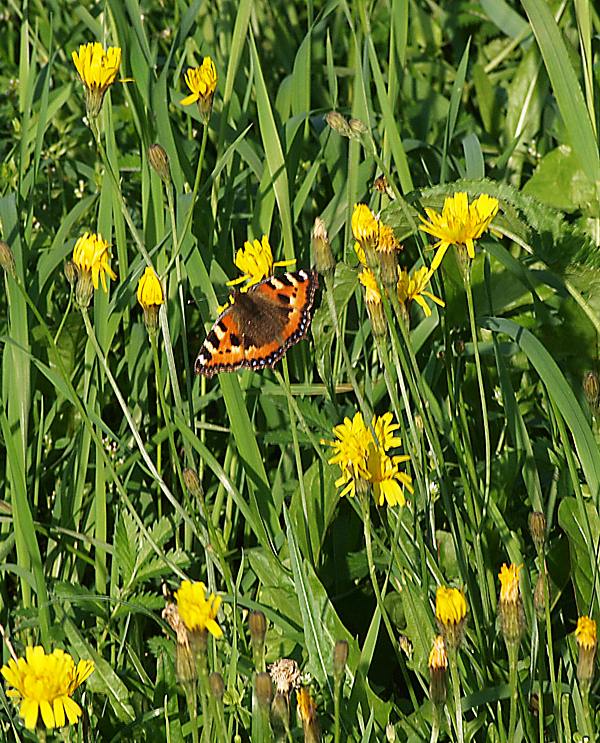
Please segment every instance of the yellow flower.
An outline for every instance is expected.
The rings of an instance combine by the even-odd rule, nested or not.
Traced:
[[[521,567],[514,564],[508,566],[504,563],[498,576],[501,584],[500,597],[500,602],[507,603],[516,604],[519,598],[519,574]]]
[[[469,206],[467,194],[463,192],[459,192],[446,198],[441,215],[433,209],[425,208],[429,221],[420,216],[423,223],[419,228],[439,239],[433,246],[437,251],[431,265],[431,270],[435,270],[440,264],[449,246],[453,244],[466,247],[469,258],[475,258],[474,242],[487,230],[499,207],[498,200],[485,194],[481,195]]]
[[[203,632],[207,630],[216,638],[220,638],[224,634],[216,621],[217,614],[221,603],[221,598],[212,593],[207,597],[206,585],[202,582],[192,582],[184,580],[175,595],[179,616],[189,630]]]
[[[455,626],[461,623],[464,619],[466,615],[467,606],[464,594],[458,589],[440,586],[437,590],[436,595],[436,617],[443,626]]]
[[[81,274],[90,274],[94,289],[98,289],[98,280],[100,276],[103,289],[107,291],[106,273],[111,279],[116,280],[117,276],[109,266],[110,254],[109,244],[99,235],[87,232],[77,240],[75,245],[72,258],[73,262]]]
[[[448,658],[444,639],[442,635],[437,635],[434,641],[429,657],[428,663],[430,674],[430,698],[435,705],[441,705],[445,702],[446,696],[446,681],[445,677],[448,666]]]
[[[298,712],[303,723],[306,724],[316,719],[317,708],[315,703],[311,696],[309,689],[305,687],[301,687],[296,693],[297,698]]]
[[[139,282],[137,293],[137,298],[139,303],[145,310],[152,306],[157,307],[165,303],[164,296],[162,287],[159,279],[154,271],[152,267],[146,267],[145,271]]]
[[[352,231],[355,239],[364,247],[365,243],[375,246],[377,242],[380,228],[379,222],[366,204],[360,203],[355,205],[351,220]]]
[[[399,426],[393,422],[393,415],[389,413],[373,418],[372,427],[378,441],[374,440],[372,432],[366,425],[361,413],[357,412],[352,420],[345,418],[343,423],[333,428],[333,432],[338,440],[321,442],[332,447],[335,452],[329,463],[340,465],[341,475],[335,483],[337,487],[343,487],[339,497],[346,495],[355,496],[358,489],[362,490],[371,484],[378,506],[386,503],[391,506],[405,504],[404,491],[405,486],[412,493],[411,477],[399,469],[399,464],[410,459],[407,455],[388,456],[388,450],[401,444],[401,439],[394,434]]]
[[[144,321],[149,334],[153,337],[158,328],[158,322],[159,308],[165,301],[162,286],[153,268],[147,267],[143,275],[140,279],[137,292],[137,299],[143,310],[144,314]]]
[[[434,641],[429,657],[428,663],[430,670],[448,669],[448,660],[444,640],[441,635],[437,635]]]
[[[196,102],[202,119],[204,123],[208,122],[212,108],[214,94],[216,89],[217,81],[217,75],[215,66],[213,60],[208,56],[204,57],[201,67],[188,68],[185,77],[187,85],[192,93],[181,101],[181,105],[189,105]]]
[[[90,675],[94,670],[93,661],[81,660],[76,667],[71,656],[58,648],[46,656],[42,646],[26,647],[26,658],[12,659],[0,671],[12,689],[7,690],[7,695],[20,703],[19,713],[27,729],[32,730],[36,727],[40,714],[45,728],[61,727],[68,723],[74,725],[82,714],[81,708],[71,697],[73,693]]]
[[[359,281],[365,288],[365,298],[367,303],[374,304],[381,304],[381,293],[374,273],[370,268],[365,268],[359,275]]]
[[[445,306],[445,302],[424,288],[429,284],[433,271],[424,266],[413,271],[409,278],[407,269],[402,269],[398,271],[398,279],[397,288],[399,301],[408,307],[412,301],[417,302],[424,312],[426,317],[431,316],[431,310],[424,298],[425,296],[441,307]]]
[[[412,478],[407,474],[399,469],[399,464],[410,460],[409,455],[401,455],[390,457],[380,448],[371,444],[367,459],[367,470],[377,504],[381,506],[385,503],[389,506],[399,505],[404,506],[406,502],[404,491],[405,486],[412,494]]]
[[[237,251],[235,259],[235,265],[244,275],[226,283],[230,286],[245,282],[247,283],[240,290],[245,292],[249,287],[258,283],[268,277],[272,276],[274,267],[292,265],[296,260],[287,260],[274,262],[271,247],[267,235],[263,235],[262,240],[255,239],[244,243],[244,247]]]
[[[376,248],[379,253],[394,253],[397,251],[401,250],[401,246],[394,233],[391,227],[382,223],[379,228],[379,234]]]
[[[97,117],[101,109],[105,93],[117,78],[121,61],[121,49],[117,47],[110,47],[105,51],[103,45],[97,42],[80,45],[79,52],[72,52],[72,58],[81,81],[85,87],[86,105],[88,118],[92,119]]]
[[[578,618],[577,626],[575,632],[576,639],[579,646],[587,650],[595,649],[597,644],[597,626],[595,621],[587,616],[583,615]]]

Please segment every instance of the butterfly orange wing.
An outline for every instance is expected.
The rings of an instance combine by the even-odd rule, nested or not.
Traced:
[[[239,368],[245,367],[256,370],[275,365],[289,348],[304,337],[310,325],[315,292],[318,286],[318,276],[316,271],[300,271],[286,273],[279,277],[271,277],[252,287],[244,294],[237,293],[232,304],[217,319],[200,350],[195,363],[195,372],[212,377],[215,373],[234,371]],[[253,316],[262,318],[264,323],[253,326]]]

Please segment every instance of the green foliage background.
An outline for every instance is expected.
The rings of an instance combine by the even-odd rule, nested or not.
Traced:
[[[336,639],[350,643],[341,717],[342,740],[429,740],[432,724],[427,658],[436,630],[433,607],[436,585],[463,587],[470,607],[459,667],[466,740],[508,740],[510,694],[506,648],[497,627],[498,570],[504,561],[523,565],[521,584],[527,627],[520,651],[516,739],[571,741],[594,733],[597,686],[591,688],[588,714],[576,681],[577,649],[572,634],[579,614],[599,619],[598,575],[600,468],[595,407],[583,398],[582,375],[596,368],[600,325],[599,279],[598,12],[587,0],[441,3],[407,0],[368,2],[105,2],[91,6],[56,0],[7,4],[0,27],[0,236],[14,252],[17,277],[6,276],[0,319],[2,341],[0,555],[0,622],[19,655],[28,643],[63,648],[97,663],[83,696],[86,717],[72,739],[181,741],[193,735],[185,700],[174,678],[174,636],[161,618],[163,581],[173,588],[186,575],[222,594],[224,639],[209,646],[209,666],[224,675],[226,739],[271,740],[252,712],[253,664],[246,613],[260,608],[268,618],[267,659],[296,658],[316,699],[324,740],[333,740],[332,651]],[[326,222],[337,263],[333,291],[338,333],[323,290],[309,340],[293,348],[277,369],[194,380],[190,367],[235,269],[232,259],[244,240],[268,234],[277,259],[296,258],[298,267],[311,266],[310,231],[317,215]],[[425,205],[438,209],[455,191],[496,196],[501,206],[494,233],[481,240],[473,267],[473,295],[491,448],[488,453],[465,288],[452,250],[433,286],[448,306],[427,319],[414,307],[407,335],[392,313],[382,356],[374,343],[358,280],[349,218],[356,201],[368,202],[404,241],[403,267],[431,257],[416,225]],[[338,498],[326,445],[333,427],[360,408],[352,377],[368,411],[396,413],[416,490],[405,509],[372,508],[366,525],[358,502]],[[86,124],[83,91],[69,56],[81,44],[97,40],[123,48],[122,76],[106,96],[100,126],[109,167],[119,175],[117,188]],[[110,241],[118,281],[94,295],[90,329],[73,305],[63,267],[83,231],[98,231]],[[197,191],[193,196],[203,132],[195,107],[183,108],[183,72],[209,54],[220,76]],[[164,281],[168,297],[155,357],[134,294],[146,263],[140,244]],[[6,739],[34,740],[0,689],[0,730]],[[147,149],[154,141],[165,147],[171,163],[172,201],[148,163]],[[366,124],[365,135],[349,140],[328,127],[324,117],[332,109]],[[537,555],[526,525],[530,511],[543,511],[548,524],[545,551]],[[550,600],[537,615],[532,589],[546,564]],[[182,467],[198,470],[203,495],[195,498],[183,484]],[[455,740],[452,694],[440,734]],[[396,193],[394,201],[372,188],[383,172]],[[204,720],[205,739],[224,736]],[[303,739],[292,705],[292,738]]]

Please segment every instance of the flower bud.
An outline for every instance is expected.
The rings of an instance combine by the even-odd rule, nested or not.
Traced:
[[[224,682],[223,678],[221,674],[217,672],[212,672],[209,677],[209,683],[212,696],[219,702],[223,699],[225,689]]]
[[[514,564],[508,566],[504,563],[499,574],[501,586],[498,608],[502,632],[507,645],[519,645],[525,624],[523,608],[519,587],[519,574],[521,567]]]
[[[200,482],[196,471],[190,468],[185,468],[182,473],[184,482],[190,494],[197,498],[202,498],[202,490]]]
[[[270,675],[265,672],[256,674],[255,683],[255,694],[259,706],[266,708],[271,704],[272,694],[272,684]]]
[[[16,274],[16,267],[13,253],[8,244],[4,241],[0,241],[0,267],[8,274],[14,278]]]
[[[594,672],[594,664],[597,647],[597,629],[596,622],[587,616],[580,616],[578,620],[577,627],[575,633],[579,652],[577,672],[577,679],[584,694],[588,694]]]
[[[148,158],[151,166],[165,184],[169,184],[171,180],[169,160],[166,150],[159,144],[155,143],[148,148]]]
[[[343,136],[348,138],[352,136],[352,130],[344,117],[339,113],[335,111],[331,111],[324,117],[327,123],[334,131]]]
[[[546,534],[546,518],[542,512],[531,512],[528,521],[531,535],[538,554],[542,552],[544,546]]]
[[[267,625],[265,616],[262,611],[252,611],[249,616],[249,624],[251,643],[253,652],[255,667],[259,670],[264,670],[264,648]]]
[[[75,285],[77,280],[77,268],[73,261],[70,260],[65,262],[64,267],[64,273],[67,280],[72,289]]]
[[[366,125],[360,120],[355,118],[349,119],[348,125],[351,131],[353,137],[358,139],[362,136],[367,133],[368,129]]]
[[[312,239],[313,257],[316,268],[319,273],[326,276],[332,274],[335,268],[336,263],[332,252],[325,223],[318,216],[315,220],[312,232]]]
[[[344,640],[340,640],[335,643],[333,654],[333,673],[335,681],[338,682],[343,678],[345,672],[348,653],[348,642]]]
[[[302,687],[297,693],[297,710],[302,723],[305,743],[318,743],[320,740],[320,733],[317,715],[317,707],[309,691],[306,687]]]
[[[430,686],[430,696],[431,700],[434,705],[444,705],[446,698],[446,674],[448,666],[448,659],[443,636],[439,635],[435,639],[429,656]]]
[[[589,405],[592,409],[597,408],[600,396],[600,380],[598,374],[594,371],[588,371],[584,376],[582,384],[585,397]]]

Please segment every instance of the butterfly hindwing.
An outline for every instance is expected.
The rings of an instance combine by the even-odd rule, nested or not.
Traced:
[[[300,271],[286,273],[279,277],[270,277],[252,287],[246,292],[235,292],[232,305],[221,314],[213,326],[201,348],[195,363],[195,372],[210,377],[216,373],[245,368],[257,370],[274,365],[285,353],[287,349],[305,336],[311,321],[314,298],[318,283],[317,271]]]

